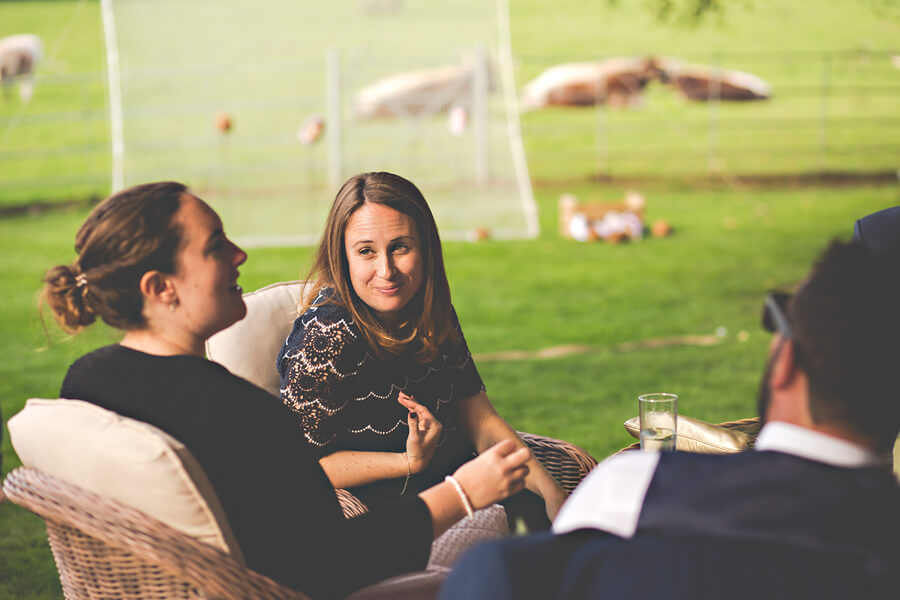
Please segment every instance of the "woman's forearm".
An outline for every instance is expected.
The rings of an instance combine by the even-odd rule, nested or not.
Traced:
[[[405,478],[409,472],[409,464],[403,453],[367,451],[339,451],[321,458],[319,462],[332,484],[336,488],[356,487],[384,479]]]
[[[500,440],[511,439],[519,446],[527,447],[515,431],[495,410],[484,392],[468,399],[463,404],[463,411],[467,427],[477,451],[480,453]],[[542,497],[547,505],[549,515],[552,519],[565,499],[567,494],[537,459],[532,455],[527,464],[529,471],[525,481],[526,488]]]
[[[502,439],[512,439],[519,447],[527,447],[514,429],[505,422],[499,414],[495,413],[484,418],[475,442],[476,448],[479,453]],[[558,484],[540,462],[532,455],[527,464],[529,468],[529,473],[525,480],[525,485],[527,489],[545,498],[550,494],[558,493]]]
[[[452,484],[445,482],[425,490],[419,494],[431,513],[434,537],[437,537],[443,533],[451,526],[462,518],[466,516],[465,506]]]

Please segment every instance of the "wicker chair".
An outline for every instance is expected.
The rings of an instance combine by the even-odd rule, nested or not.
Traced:
[[[11,500],[44,518],[66,598],[209,598],[306,598],[247,567],[241,549],[219,501],[202,467],[182,443],[152,425],[125,417],[91,403],[66,399],[32,399],[8,422],[12,445],[25,465],[9,475],[3,486]],[[364,587],[351,594],[350,600],[385,600],[399,597],[415,600],[432,600],[455,560],[475,542],[509,535],[504,509],[497,505],[476,511],[474,518],[461,520],[434,541],[428,563],[424,570],[399,575]]]
[[[42,517],[46,523],[50,542],[66,600],[97,599],[183,599],[212,598],[224,600],[266,599],[279,600],[303,600],[309,598],[249,569],[224,552],[184,534],[137,510],[27,467],[21,467],[9,473],[2,487],[11,501]]]
[[[282,344],[290,332],[295,319],[299,302],[306,289],[305,281],[289,281],[276,283],[244,295],[248,311],[244,319],[212,337],[206,344],[207,357],[223,365],[231,371],[276,395],[280,393],[280,378],[275,368],[275,358]],[[598,462],[580,447],[564,441],[523,432],[518,433],[548,471],[568,491],[573,490]],[[363,503],[345,490],[337,490],[346,516],[356,516],[367,510]]]

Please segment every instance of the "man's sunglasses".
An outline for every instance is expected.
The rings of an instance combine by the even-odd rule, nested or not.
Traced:
[[[762,324],[765,330],[771,333],[780,331],[785,338],[794,338],[794,333],[787,317],[787,307],[792,295],[784,292],[771,292],[766,295],[762,316]]]

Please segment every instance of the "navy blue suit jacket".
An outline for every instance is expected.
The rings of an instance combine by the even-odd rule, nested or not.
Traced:
[[[661,598],[683,600],[740,600],[855,599],[897,599],[900,595],[897,574],[867,574],[860,566],[839,553],[800,551],[793,547],[769,543],[711,541],[704,538],[677,538],[644,534],[628,541],[596,530],[585,529],[561,536],[545,533],[481,544],[466,553],[451,573],[440,593],[439,600],[505,600],[536,599],[583,600],[594,599],[613,600]]]
[[[896,258],[900,258],[900,205],[871,214],[856,221],[854,227],[854,239],[859,241],[867,248],[875,254]]]
[[[588,528],[563,535],[543,534],[508,539],[476,546],[461,559],[442,588],[440,599],[505,600],[524,598],[554,598],[570,600],[664,597],[668,600],[715,598],[817,598],[900,598],[900,490],[892,473],[880,468],[851,469],[835,467],[772,451],[722,456],[679,454],[662,456],[646,495],[634,538],[626,539]]]

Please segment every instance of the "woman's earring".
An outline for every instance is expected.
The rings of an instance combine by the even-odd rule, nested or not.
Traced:
[[[170,309],[170,311],[174,313],[179,303],[178,299],[176,298],[168,305]]]

